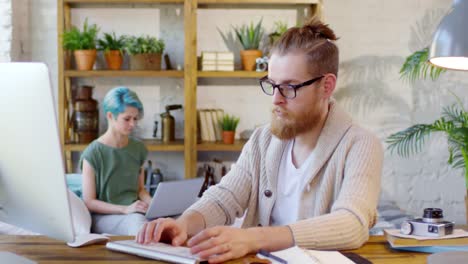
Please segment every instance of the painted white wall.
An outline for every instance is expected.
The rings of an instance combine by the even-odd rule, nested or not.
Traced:
[[[398,71],[407,55],[428,45],[431,35],[440,19],[450,6],[450,1],[442,0],[383,1],[363,0],[348,1],[324,0],[324,18],[341,38],[338,42],[340,48],[341,64],[336,98],[353,116],[356,121],[377,134],[383,141],[390,134],[417,123],[431,122],[439,116],[443,107],[451,104],[455,101],[449,90],[455,92],[466,104],[468,76],[467,72],[447,72],[437,81],[419,81],[414,84],[405,83],[399,79]],[[444,209],[447,218],[460,223],[465,223],[463,171],[451,169],[446,163],[448,156],[445,137],[441,136],[431,139],[422,153],[407,159],[401,158],[386,151],[382,182],[383,197],[394,200],[411,214],[419,215],[424,207],[440,207]],[[183,7],[176,5],[151,5],[151,15],[148,10],[137,5],[134,9],[122,11],[91,7],[87,10],[77,10],[72,20],[78,23],[86,17],[100,25],[103,30],[114,30],[118,33],[153,33],[166,40],[169,54],[174,64],[183,64]],[[16,26],[21,28],[20,33],[13,29],[15,45],[20,43],[21,49],[14,54],[13,59],[22,60],[44,61],[50,65],[54,84],[56,88],[57,63],[56,4],[56,0],[15,0],[26,4],[24,8],[17,11],[14,6]],[[218,80],[200,80],[197,91],[199,108],[220,107],[241,117],[240,131],[268,122],[271,98],[263,95],[255,80],[222,79]],[[226,33],[231,31],[231,26],[263,18],[266,29],[271,32],[274,21],[281,19],[293,24],[303,16],[303,9],[279,10],[261,8],[245,9],[230,6],[226,9],[201,9],[198,14],[198,50],[234,50],[238,61],[238,44],[223,41],[217,28]],[[96,86],[94,97],[100,100],[109,89],[117,85],[126,85],[137,91],[143,101],[146,112],[138,133],[142,137],[151,137],[153,124],[166,104],[183,103],[183,79],[136,78],[132,79],[84,79],[79,82]],[[152,153],[150,157],[168,178],[183,178],[183,155],[176,153]],[[177,137],[182,137],[183,111],[175,111]],[[216,156],[235,158],[232,154],[211,153],[201,153],[201,159],[210,159]],[[30,15],[18,18],[17,13]]]
[[[359,123],[373,131],[383,140],[389,135],[417,123],[431,123],[440,116],[442,108],[454,103],[455,99],[449,91],[458,95],[466,105],[468,77],[468,72],[447,72],[437,81],[418,81],[414,84],[408,84],[399,79],[398,71],[407,55],[429,45],[431,37],[441,18],[451,6],[451,1],[442,0],[384,1],[361,0],[357,1],[349,1],[327,0],[325,4],[325,19],[341,38],[338,42],[341,52],[341,66],[336,96],[340,103],[348,109]],[[446,138],[438,135],[427,142],[423,152],[406,159],[386,151],[382,181],[382,195],[397,202],[399,206],[418,216],[424,207],[440,207],[444,209],[447,218],[462,223],[466,221],[464,200],[465,188],[462,170],[451,169],[447,164],[448,155]]]
[[[11,60],[10,53],[11,55],[12,32],[12,7],[11,0],[0,0],[0,62],[8,62]]]

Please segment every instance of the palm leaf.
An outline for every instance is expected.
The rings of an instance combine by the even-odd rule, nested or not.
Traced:
[[[396,133],[389,136],[386,141],[389,145],[388,147],[392,152],[396,149],[399,156],[407,157],[412,154],[420,152],[424,144],[426,139],[430,134],[429,133],[437,130],[431,125],[423,124],[418,124]]]
[[[446,119],[454,121],[456,124],[460,124],[461,126],[468,127],[468,113],[463,110],[464,109],[459,109],[457,105],[455,103],[454,105],[448,106],[443,108],[443,111],[442,116],[448,118]]]
[[[415,52],[406,58],[405,62],[400,70],[400,78],[408,81],[413,84],[417,79],[425,79],[429,77],[434,81],[439,77],[441,73],[445,72],[445,69],[435,66],[428,62],[428,58],[429,48],[425,48]]]
[[[449,158],[448,163],[454,168],[464,168],[465,166],[465,164],[463,156],[458,144],[453,142],[449,141]]]

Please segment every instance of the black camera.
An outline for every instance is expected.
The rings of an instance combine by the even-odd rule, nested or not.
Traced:
[[[438,208],[424,208],[423,218],[419,218],[407,221],[402,223],[400,231],[402,234],[409,235],[421,236],[430,237],[439,237],[452,234],[453,232],[454,222],[444,221],[443,216],[443,210]]]

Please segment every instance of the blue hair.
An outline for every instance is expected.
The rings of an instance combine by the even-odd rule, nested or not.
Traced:
[[[125,111],[126,107],[130,106],[138,109],[139,113],[139,118],[142,118],[144,113],[143,106],[140,100],[135,92],[126,87],[116,87],[109,91],[106,95],[103,100],[103,109],[105,113],[111,112],[115,120],[119,114]]]

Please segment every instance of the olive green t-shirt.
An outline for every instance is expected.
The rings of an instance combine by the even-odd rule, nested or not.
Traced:
[[[129,137],[129,142],[127,146],[120,148],[114,148],[103,144],[95,140],[83,151],[80,160],[80,168],[82,168],[82,162],[84,158],[94,170],[96,187],[96,196],[98,200],[114,204],[123,205],[129,205],[138,199],[138,179],[141,168],[147,156],[147,150],[142,142]]]

